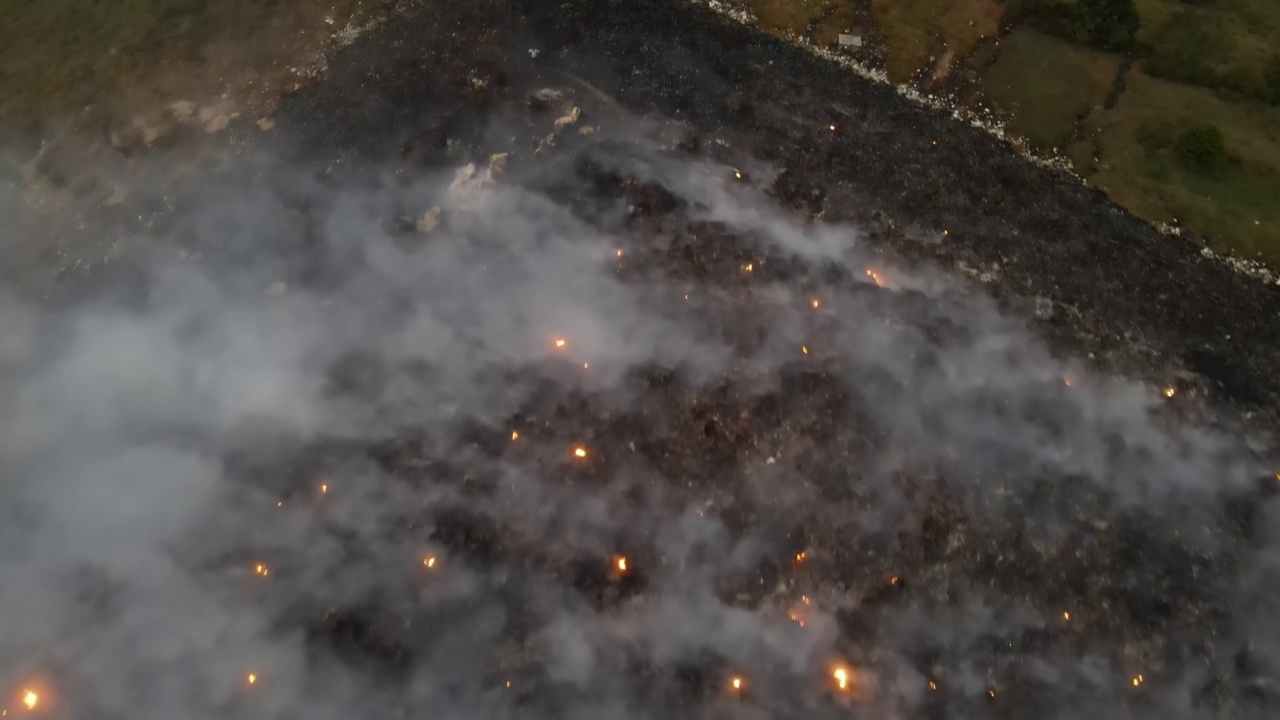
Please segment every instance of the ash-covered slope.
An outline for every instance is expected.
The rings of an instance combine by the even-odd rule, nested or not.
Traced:
[[[156,252],[56,306],[9,303],[2,318],[3,398],[0,601],[6,612],[0,679],[52,712],[65,717],[796,717],[1269,718],[1277,707],[1272,472],[1242,438],[1184,418],[1185,394],[1098,373],[1060,353],[966,280],[887,256],[860,225],[816,222],[790,205],[819,212],[864,175],[825,175],[764,154],[756,125],[701,126],[712,110],[673,119],[664,105],[622,105],[618,93],[641,92],[644,68],[612,87],[580,65],[537,65],[573,42],[623,47],[623,34],[594,36],[591,29],[645,16],[609,5],[557,45],[540,20],[481,3],[410,14],[336,61],[331,78],[293,101],[272,135],[197,184],[156,189],[173,208],[151,226]],[[720,28],[698,52],[678,42],[665,47],[692,68],[735,65],[711,44],[745,37]],[[657,16],[631,28],[643,49],[707,19]],[[651,95],[715,103],[716,88],[687,77]],[[873,153],[854,135],[831,152]],[[973,222],[1014,222],[975,212]]]

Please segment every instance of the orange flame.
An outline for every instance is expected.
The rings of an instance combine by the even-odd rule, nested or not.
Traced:
[[[437,560],[436,556],[430,555],[423,559],[423,564],[426,568],[430,569],[435,567]]]
[[[567,340],[563,338],[554,338],[554,347],[558,349],[563,349],[567,344]]]
[[[257,563],[254,567],[254,571],[256,575],[263,577],[269,576],[270,572],[268,566],[262,563]]]
[[[620,573],[626,573],[628,570],[628,562],[626,556],[619,555],[615,557],[615,566]]]
[[[585,459],[588,455],[587,448],[580,446],[574,448],[573,453],[574,457],[580,459]]]
[[[732,690],[736,692],[742,690],[745,685],[745,680],[740,676],[735,675],[731,677],[729,683]]]
[[[246,677],[247,683],[251,685],[256,684],[258,677],[256,674],[257,673],[249,672]]]
[[[28,710],[32,710],[36,708],[39,702],[39,695],[33,690],[28,689],[23,692],[22,703]]]

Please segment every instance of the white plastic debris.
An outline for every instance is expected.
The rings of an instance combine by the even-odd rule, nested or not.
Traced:
[[[421,219],[417,223],[417,230],[424,234],[430,234],[439,227],[442,219],[443,212],[440,207],[433,207],[425,212]]]
[[[536,59],[540,51],[536,48],[530,48],[528,52],[531,58],[532,59]]]
[[[844,33],[838,35],[838,42],[840,46],[858,47],[862,47],[863,43],[862,37],[859,35],[843,34]]]
[[[581,109],[575,105],[568,114],[556,120],[554,124],[554,128],[556,132],[560,132],[570,125],[577,123],[581,116]]]

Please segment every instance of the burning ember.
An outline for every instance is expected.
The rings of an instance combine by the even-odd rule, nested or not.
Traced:
[[[436,556],[430,555],[423,559],[423,564],[425,568],[431,569],[435,567],[437,560]]]
[[[806,346],[802,346],[801,350],[803,354],[807,355],[809,354],[809,350]]]
[[[1132,678],[1131,682],[1133,687],[1140,687],[1144,682],[1144,676],[1140,674]]]
[[[866,269],[866,275],[879,287],[883,287],[884,283],[882,278],[875,270],[871,269]]]
[[[1064,621],[1069,621],[1071,617],[1069,612],[1064,611],[1063,613],[1063,617]]]
[[[265,577],[269,576],[270,572],[268,566],[262,563],[257,563],[254,567],[254,573],[261,577]]]
[[[563,338],[554,338],[554,347],[558,349],[562,349],[566,347],[567,343],[567,340]]]
[[[808,558],[806,551],[801,551],[794,556],[794,563],[799,564],[805,562]]]
[[[626,557],[621,555],[615,556],[614,563],[616,568],[619,573],[624,574],[628,572],[628,561]]]
[[[811,300],[811,305],[814,309],[819,308],[821,304],[819,299],[815,298]]]
[[[753,264],[751,263],[747,263],[744,267],[744,271],[749,273],[753,271]]]
[[[25,708],[29,710],[32,710],[36,708],[39,702],[39,696],[34,690],[26,690],[23,695],[22,702]]]
[[[846,667],[842,666],[836,666],[832,672],[832,676],[835,682],[837,689],[842,692],[849,692],[852,688],[852,671]]]
[[[519,439],[520,435],[518,431],[513,430],[511,433],[511,441],[515,441]]]
[[[588,452],[586,448],[581,446],[573,448],[573,456],[578,459],[584,459],[588,457]]]
[[[320,487],[320,493],[323,494],[327,494],[329,488],[328,484],[321,484]]]
[[[1175,396],[1177,392],[1174,387],[1166,387],[1163,392],[1164,396],[1171,399]]]
[[[729,685],[732,691],[737,692],[741,691],[745,686],[745,680],[740,676],[735,675],[730,678]]]
[[[246,679],[247,683],[250,685],[256,684],[258,677],[255,673],[251,672],[247,674]]]
[[[799,627],[804,628],[806,624],[803,613],[797,608],[788,609],[788,618],[797,624]]]

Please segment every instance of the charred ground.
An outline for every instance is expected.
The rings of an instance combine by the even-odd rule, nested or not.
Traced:
[[[245,161],[226,170],[232,184],[273,189],[293,213],[269,251],[224,245],[183,225],[183,211],[166,211],[174,233],[212,269],[259,262],[263,280],[285,272],[291,292],[332,293],[369,257],[325,242],[317,211],[334,185],[408,186],[421,177],[489,163],[493,184],[558,207],[598,238],[599,270],[640,298],[641,316],[666,321],[719,352],[711,372],[691,362],[601,360],[587,368],[571,353],[477,365],[484,403],[438,389],[452,377],[437,357],[398,366],[373,348],[349,350],[323,364],[326,402],[367,420],[383,437],[237,436],[226,473],[262,502],[242,514],[244,526],[269,525],[282,513],[308,518],[290,542],[208,554],[229,565],[264,557],[277,578],[266,605],[280,635],[302,630],[314,665],[336,664],[365,679],[359,698],[314,686],[315,697],[389,716],[448,707],[525,717],[631,714],[983,717],[1264,717],[1275,710],[1274,644],[1250,636],[1271,617],[1268,520],[1276,485],[1244,443],[1179,436],[1201,401],[1251,413],[1264,431],[1277,408],[1275,291],[1231,274],[1068,180],[1032,167],[990,138],[849,77],[790,47],[673,2],[635,2],[465,3],[414,9],[337,56],[326,79],[289,100],[265,149],[315,171],[311,188]],[[379,206],[382,239],[409,257],[442,251],[482,289],[544,246],[517,248],[468,224],[466,212],[444,203],[441,228],[419,229],[425,205]],[[1176,397],[1132,415],[1096,417],[1110,382],[1075,376],[1035,339],[1038,331],[1058,354],[1090,354],[1089,372],[1120,370],[1176,388]],[[724,219],[716,202],[742,208],[772,204],[802,236],[835,221],[866,228],[857,262],[789,247],[769,222]],[[1001,301],[1003,315],[972,287],[924,288],[879,277],[915,262],[972,270]],[[387,323],[412,316],[414,293],[406,286],[378,296]],[[376,519],[341,508],[357,477]],[[587,666],[560,657],[577,632],[591,637]],[[831,683],[831,663],[846,663],[858,681],[850,694]],[[401,400],[429,396],[439,404],[422,423]],[[978,381],[951,386],[957,364],[976,370]],[[746,693],[725,684],[738,673],[750,682]]]

